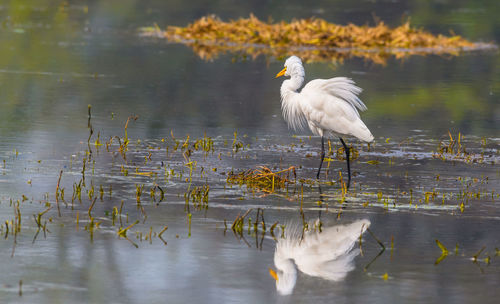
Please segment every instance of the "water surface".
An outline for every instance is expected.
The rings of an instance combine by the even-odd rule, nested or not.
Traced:
[[[307,133],[289,131],[281,116],[279,98],[280,80],[273,79],[284,63],[274,58],[243,59],[235,54],[221,54],[215,61],[203,61],[186,46],[138,36],[137,27],[153,25],[182,25],[211,12],[226,19],[255,14],[262,19],[272,16],[276,20],[318,16],[332,22],[371,23],[375,14],[391,25],[398,25],[402,16],[409,15],[413,23],[440,34],[452,30],[473,41],[499,41],[494,0],[467,4],[432,3],[426,6],[416,2],[319,2],[306,6],[299,2],[234,5],[227,0],[216,5],[154,1],[97,2],[92,4],[35,2],[0,6],[1,29],[0,66],[0,202],[2,275],[0,279],[0,297],[4,302],[39,303],[236,302],[473,302],[495,302],[499,282],[498,231],[500,111],[498,104],[500,76],[497,52],[474,52],[455,57],[431,56],[389,60],[385,66],[354,59],[335,65],[316,63],[306,64],[306,80],[341,75],[351,77],[364,89],[361,97],[369,109],[361,116],[377,140],[370,148],[352,139],[347,140],[360,154],[352,164],[354,174],[350,191],[343,198],[338,173],[346,174],[345,163],[333,154],[322,173],[320,185],[312,182],[318,163],[320,139]],[[371,232],[385,245],[385,252],[370,234],[364,233],[360,254],[353,259],[354,269],[336,282],[298,272],[292,294],[283,296],[277,290],[268,268],[277,269],[273,262],[276,242],[269,230],[275,222],[274,235],[279,239],[283,225],[296,225],[320,219],[325,228],[369,219]],[[275,170],[296,166],[297,179],[286,188],[271,194],[226,183],[228,173],[258,168],[261,164]],[[460,132],[462,148],[459,153],[440,153],[438,149],[450,143],[450,134],[456,141]],[[127,133],[130,140],[125,160],[116,136],[123,142],[127,118],[132,115],[139,117],[128,124]],[[197,151],[192,143],[205,137],[213,140],[214,152]],[[209,187],[208,204],[195,198],[186,203],[186,194]],[[241,234],[231,231],[233,220],[249,211]],[[85,181],[80,200],[72,195],[81,181],[85,158]],[[258,230],[253,227],[259,208],[264,211],[265,233],[259,216]],[[60,189],[64,189],[64,200],[56,201],[56,188],[61,169]],[[436,239],[449,249],[449,255],[442,257]],[[139,220],[123,238],[117,232]],[[21,218],[20,232],[13,234],[14,222]],[[335,139],[331,140],[333,153],[342,145]],[[191,149],[192,175],[185,153]],[[40,218],[43,227],[38,231],[37,216],[49,208]],[[144,189],[138,205],[137,187]],[[242,142],[242,148],[236,152],[233,145]],[[91,104],[91,139],[88,111]],[[113,213],[122,207],[121,218]]]

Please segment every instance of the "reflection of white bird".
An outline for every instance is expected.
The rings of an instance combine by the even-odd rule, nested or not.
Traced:
[[[291,294],[296,283],[297,275],[296,265],[299,270],[308,275],[320,277],[327,280],[334,281],[340,281],[344,279],[348,272],[354,269],[353,260],[360,252],[358,248],[353,249],[356,242],[370,225],[370,220],[364,219],[345,225],[338,225],[321,229],[323,232],[315,231],[307,231],[302,234],[302,225],[291,224],[286,227],[284,238],[278,240],[274,255],[274,263],[278,271],[276,272],[270,268],[270,274],[276,279],[276,287],[279,293],[283,295],[287,295]]]
[[[324,136],[331,135],[337,135],[345,149],[348,173],[348,188],[350,183],[349,150],[341,136],[346,135],[353,136],[365,142],[371,142],[374,137],[360,118],[358,110],[363,111],[367,109],[364,103],[356,96],[363,90],[357,87],[351,79],[344,77],[339,77],[327,79],[319,79],[313,80],[306,84],[302,90],[298,92],[304,81],[305,73],[301,60],[295,56],[291,56],[285,62],[283,70],[277,74],[276,78],[284,75],[292,77],[284,81],[281,87],[281,98],[283,115],[289,126],[295,129],[302,128],[307,123],[313,134],[321,136],[322,149],[320,165],[317,174],[318,179],[325,154],[324,141]]]

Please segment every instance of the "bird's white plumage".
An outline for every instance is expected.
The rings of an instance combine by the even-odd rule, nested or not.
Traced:
[[[361,119],[358,110],[363,111],[367,109],[363,102],[356,96],[361,93],[362,89],[356,86],[353,80],[345,77],[337,77],[329,79],[319,79],[313,80],[306,84],[300,92],[298,91],[304,82],[305,72],[300,58],[292,56],[286,60],[284,65],[286,69],[284,75],[291,78],[284,81],[281,87],[281,99],[283,116],[291,128],[298,129],[302,128],[307,124],[313,133],[320,136],[329,135],[350,135],[369,143],[373,140],[373,136]]]
[[[339,225],[323,228],[321,232],[317,231],[310,231],[302,232],[302,224],[288,224],[285,230],[285,237],[278,240],[275,251],[274,258],[274,262],[278,271],[276,285],[278,291],[282,294],[291,294],[296,282],[297,274],[296,265],[299,270],[308,275],[314,276],[333,281],[339,281],[344,279],[348,272],[354,269],[353,260],[359,253],[359,249],[353,248],[359,238],[366,230],[370,225],[370,221],[366,219],[362,219],[346,225]],[[309,226],[313,228],[313,223]]]

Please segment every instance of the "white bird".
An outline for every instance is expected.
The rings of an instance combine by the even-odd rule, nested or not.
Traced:
[[[367,230],[370,225],[370,221],[366,219],[362,219],[347,225],[339,225],[323,228],[321,232],[317,231],[307,231],[303,232],[302,224],[295,224],[289,225],[285,228],[284,237],[278,240],[274,255],[274,262],[277,272],[272,269],[269,269],[271,275],[276,281],[276,287],[279,293],[283,295],[287,295],[291,294],[296,283],[297,275],[296,265],[298,269],[309,276],[320,277],[324,279],[336,282],[343,280],[349,272],[355,268],[353,260],[361,251],[357,248],[353,248],[360,236]]]
[[[350,78],[338,77],[327,79],[316,79],[308,82],[300,92],[298,91],[304,82],[305,73],[301,59],[296,56],[291,56],[285,61],[284,69],[277,74],[276,78],[283,76],[290,76],[290,79],[284,80],[281,87],[281,104],[283,115],[289,126],[294,129],[300,129],[308,125],[313,134],[321,136],[321,142],[322,148],[320,165],[317,174],[318,180],[325,155],[324,136],[338,136],[345,149],[348,173],[348,179],[347,188],[349,188],[351,176],[350,169],[349,150],[341,136],[347,135],[352,136],[366,142],[372,142],[374,137],[361,119],[358,110],[363,111],[367,109],[366,105],[356,96],[362,91]]]

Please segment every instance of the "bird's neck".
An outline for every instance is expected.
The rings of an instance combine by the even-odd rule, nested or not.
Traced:
[[[284,81],[281,87],[281,104],[283,115],[289,126],[290,127],[296,130],[300,129],[304,126],[303,113],[301,108],[299,94],[298,90],[302,85],[304,79],[303,75],[295,75],[290,78]]]
[[[304,81],[304,76],[302,75],[292,75],[292,77],[291,78],[284,81],[283,82],[281,88],[281,94],[282,98],[284,98],[290,95],[292,95],[298,91],[302,85]]]
[[[289,238],[280,242],[277,246],[274,257],[274,261],[275,265],[281,272],[293,274],[296,273],[296,267],[294,262],[294,258],[295,252],[297,245],[293,242],[291,236]]]
[[[293,260],[288,258],[289,259],[283,259],[277,263],[279,264],[275,266],[280,270],[284,272],[283,273],[291,275],[296,275],[297,271],[295,264],[294,264]]]

